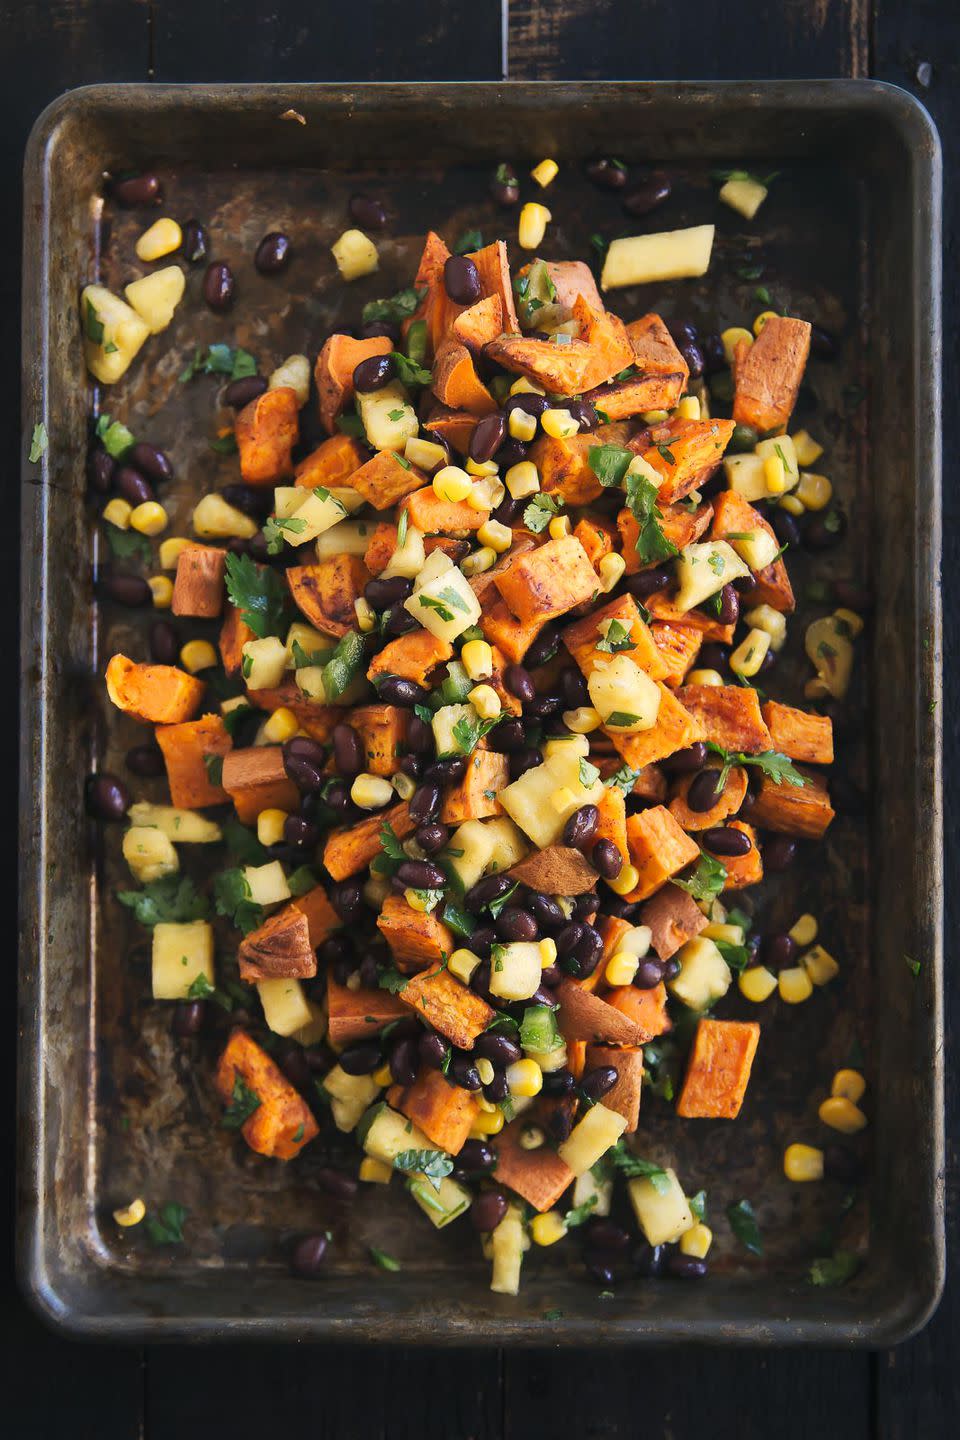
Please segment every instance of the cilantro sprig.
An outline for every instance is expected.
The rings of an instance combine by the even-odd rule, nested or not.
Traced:
[[[452,735],[460,753],[464,755],[470,755],[479,742],[500,720],[500,716],[490,719],[478,719],[474,721],[464,715],[455,724],[452,729]]]
[[[807,778],[800,773],[786,755],[775,751],[766,751],[751,755],[741,752],[732,752],[712,741],[708,741],[707,746],[710,751],[720,756],[722,763],[717,782],[717,791],[723,790],[732,768],[751,765],[756,767],[777,785],[787,783],[798,788],[804,787],[809,783]]]
[[[242,869],[234,868],[220,872],[213,880],[215,906],[218,914],[230,918],[233,924],[245,935],[256,929],[263,923],[264,913],[263,907],[252,900],[251,887]]]
[[[534,533],[541,533],[548,525],[551,519],[559,514],[564,505],[564,498],[545,493],[538,493],[526,507],[523,514],[523,521],[525,526]]]
[[[281,633],[286,607],[286,597],[282,582],[275,572],[267,567],[258,567],[249,555],[240,555],[229,552],[226,558],[226,586],[229,599],[239,610],[241,619],[260,639]]]
[[[687,877],[674,877],[672,883],[689,893],[695,901],[715,900],[722,891],[727,877],[726,867],[718,860],[705,852],[701,852],[701,857]]]
[[[248,377],[257,374],[257,362],[253,355],[239,347],[235,348],[223,343],[213,343],[204,351],[203,347],[197,346],[191,360],[179,376],[179,383],[186,384],[198,374],[215,374],[227,376],[232,380]]]
[[[726,1212],[729,1223],[734,1234],[747,1251],[755,1256],[762,1257],[764,1253],[763,1243],[755,1213],[751,1204],[747,1199],[742,1199],[728,1206]]]
[[[140,890],[118,892],[117,897],[121,904],[132,910],[137,921],[146,928],[151,928],[160,923],[183,923],[206,919],[210,913],[207,899],[197,891],[190,877],[173,874],[148,883]]]
[[[168,1202],[160,1208],[157,1216],[147,1216],[145,1228],[150,1243],[157,1247],[182,1243],[183,1239],[183,1225],[188,1213],[185,1207],[177,1202]]]
[[[413,314],[426,294],[426,290],[418,290],[411,287],[400,291],[392,297],[370,301],[362,309],[362,323],[366,325],[378,322],[396,325]]]
[[[444,1151],[437,1149],[411,1149],[396,1154],[393,1164],[396,1170],[410,1174],[422,1174],[429,1182],[435,1190],[439,1192],[442,1179],[451,1173],[454,1167],[452,1158]]]
[[[221,1125],[228,1129],[239,1129],[252,1116],[262,1103],[260,1096],[247,1084],[239,1072],[235,1072],[234,1082],[230,1102],[222,1118]]]

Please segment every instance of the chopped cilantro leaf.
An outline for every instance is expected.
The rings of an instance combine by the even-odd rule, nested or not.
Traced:
[[[696,901],[716,899],[722,891],[727,875],[726,869],[720,861],[702,851],[699,861],[685,877],[674,876],[672,882],[691,895]]]
[[[809,782],[795,767],[788,757],[776,751],[767,751],[752,755],[739,752],[728,751],[714,742],[707,741],[708,749],[721,756],[723,763],[718,776],[717,787],[718,791],[723,789],[729,776],[730,770],[735,767],[751,765],[755,766],[778,786],[786,782],[799,789]]]
[[[439,1192],[441,1180],[452,1172],[454,1167],[452,1158],[444,1151],[437,1149],[428,1149],[418,1150],[412,1149],[398,1153],[393,1162],[394,1168],[405,1173],[423,1174],[435,1190]]]
[[[749,1201],[743,1199],[728,1206],[726,1212],[728,1220],[735,1236],[749,1253],[762,1257],[764,1253],[763,1244],[754,1210]]]
[[[160,923],[181,923],[206,919],[209,914],[209,904],[205,897],[199,894],[190,877],[173,874],[148,883],[141,890],[117,892],[119,902],[132,910],[137,922],[149,929]]]
[[[610,444],[592,447],[588,452],[588,462],[601,485],[608,488],[622,486],[629,465],[635,457],[633,452],[622,447]]]
[[[221,1121],[222,1127],[230,1129],[239,1129],[261,1105],[261,1099],[257,1093],[249,1087],[239,1073],[235,1072],[231,1099]]]
[[[369,1251],[370,1255],[373,1260],[382,1270],[393,1273],[401,1270],[400,1262],[386,1252],[374,1246],[370,1246]]]
[[[216,912],[231,919],[233,924],[245,935],[262,925],[264,915],[263,907],[252,900],[250,886],[242,869],[232,868],[221,872],[215,876],[213,884]]]
[[[362,321],[365,326],[376,322],[396,324],[412,315],[418,307],[427,291],[408,288],[398,292],[393,297],[371,301],[364,305],[362,313]]]
[[[630,629],[619,620],[613,619],[609,623],[606,633],[597,643],[595,648],[600,651],[612,654],[635,649],[635,644],[630,638]]]
[[[151,1244],[157,1247],[182,1243],[183,1239],[183,1224],[188,1213],[185,1207],[176,1202],[169,1202],[162,1206],[157,1216],[148,1216],[146,1222],[146,1232]]]
[[[229,599],[239,609],[241,618],[259,639],[279,634],[283,626],[286,598],[283,583],[274,571],[267,567],[258,567],[249,555],[239,555],[229,552],[226,558],[226,586]]]
[[[563,499],[549,494],[541,493],[536,495],[526,507],[523,514],[523,521],[525,526],[534,533],[540,533],[546,528],[553,517],[558,514],[564,503]]]

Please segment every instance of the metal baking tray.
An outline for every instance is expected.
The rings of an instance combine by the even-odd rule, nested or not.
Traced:
[[[728,84],[641,83],[100,87],[68,93],[38,119],[26,155],[23,427],[45,421],[50,449],[23,473],[19,1230],[20,1277],[39,1310],[66,1332],[88,1336],[325,1338],[428,1343],[624,1343],[677,1340],[888,1345],[917,1329],[936,1305],[943,1281],[941,932],[939,294],[940,158],[929,117],[904,91],[866,81]],[[585,1276],[574,1245],[529,1256],[519,1298],[494,1297],[469,1224],[436,1234],[401,1196],[364,1188],[347,1224],[310,1181],[325,1141],[290,1167],[262,1161],[220,1128],[206,1061],[175,1050],[164,1007],[150,1004],[144,940],[111,897],[121,878],[118,826],[99,839],[82,812],[83,777],[94,767],[119,768],[135,727],[107,706],[99,673],[114,648],[145,655],[145,614],[98,610],[90,577],[102,543],[85,495],[84,459],[91,408],[96,403],[172,453],[179,477],[169,499],[173,534],[185,531],[192,496],[233,476],[212,450],[213,382],[176,383],[193,346],[223,338],[255,351],[267,369],[292,350],[315,352],[328,329],[356,322],[361,302],[408,284],[426,227],[512,234],[516,217],[493,212],[485,180],[503,157],[524,172],[546,154],[560,161],[549,244],[559,256],[588,254],[590,234],[630,233],[616,200],[583,184],[582,159],[610,151],[635,164],[668,166],[675,179],[672,202],[640,225],[651,230],[716,219],[719,231],[710,277],[615,296],[627,318],[651,307],[720,328],[762,308],[749,277],[759,264],[777,303],[842,335],[839,363],[811,365],[807,423],[830,444],[825,463],[850,521],[847,543],[828,557],[796,559],[798,585],[832,574],[872,584],[876,605],[863,641],[853,708],[857,739],[833,772],[842,815],[803,869],[764,886],[764,915],[780,924],[813,907],[843,978],[802,1008],[768,1006],[751,1092],[740,1122],[677,1125],[661,1101],[644,1101],[645,1151],[672,1160],[691,1189],[707,1186],[716,1241],[706,1284],[631,1280],[606,1297]],[[78,284],[95,276],[123,284],[142,216],[99,206],[102,172],[158,168],[174,215],[200,215],[239,279],[234,315],[217,319],[198,301],[196,272],[171,330],[148,344],[125,381],[97,398],[82,373],[77,326]],[[788,1187],[779,1169],[786,1142],[819,1137],[815,1110],[835,1067],[861,1051],[870,1087],[869,1178],[835,1234],[866,1257],[858,1277],[840,1289],[812,1288],[804,1272],[843,1205],[836,1185]],[[344,226],[346,196],[359,181],[387,196],[396,218],[381,246],[381,273],[350,288],[336,280],[328,246]],[[153,1251],[138,1231],[118,1232],[109,1212],[136,1194],[188,1205],[187,1244]],[[708,172],[720,164],[782,173],[754,226],[719,211]],[[327,1277],[314,1286],[291,1278],[285,1253],[293,1235],[329,1225],[335,1236]],[[265,281],[249,262],[259,235],[278,227],[293,234],[297,257],[285,276]],[[740,1196],[755,1203],[767,1247],[762,1261],[739,1249],[722,1214]],[[802,626],[794,625],[783,680],[799,685]],[[385,1276],[367,1258],[372,1243],[400,1258],[403,1272]]]

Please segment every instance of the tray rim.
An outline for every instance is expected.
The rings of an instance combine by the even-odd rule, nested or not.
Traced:
[[[151,113],[232,103],[236,109],[346,102],[356,96],[410,92],[428,98],[554,93],[558,109],[597,100],[598,95],[697,105],[716,97],[758,110],[782,97],[798,110],[881,111],[911,152],[920,198],[913,220],[915,267],[911,318],[919,338],[913,385],[927,415],[940,417],[942,153],[935,125],[920,101],[900,87],[869,79],[778,81],[589,81],[568,83],[560,93],[550,81],[380,82],[208,84],[95,84],[70,89],[46,106],[32,127],[24,157],[22,429],[49,414],[47,149],[63,120],[85,104],[136,105]],[[21,732],[22,736],[20,758],[21,849],[19,982],[17,1276],[26,1300],[43,1320],[71,1337],[130,1341],[235,1338],[379,1340],[379,1318],[345,1319],[308,1311],[297,1315],[219,1315],[213,1286],[209,1313],[187,1316],[87,1312],[59,1293],[46,1264],[40,1213],[46,1180],[43,1145],[43,971],[48,947],[42,931],[47,899],[46,844],[30,844],[32,827],[23,824],[46,779],[44,709],[38,698],[49,675],[47,561],[44,513],[51,483],[48,452],[37,469],[21,465],[22,535],[36,527],[38,544],[25,548],[21,584]],[[415,1314],[390,1316],[392,1342],[476,1344],[655,1343],[692,1339],[711,1343],[886,1346],[904,1341],[925,1325],[939,1303],[945,1279],[944,1211],[942,725],[940,710],[921,706],[917,742],[931,761],[923,856],[941,862],[925,869],[934,878],[917,896],[926,901],[931,944],[922,975],[933,1040],[926,1079],[933,1101],[924,1172],[923,1214],[928,1226],[920,1276],[905,1305],[892,1302],[857,1321],[777,1318],[632,1321],[604,1315],[605,1324],[588,1332],[581,1316],[544,1325],[526,1317],[510,1318],[493,1308],[481,1323],[448,1321],[446,1333],[428,1332]],[[943,671],[940,587],[941,523],[941,437],[939,423],[922,427],[915,444],[915,494],[930,522],[926,549],[931,563],[918,576],[917,612],[934,636],[928,654],[916,654],[917,675],[924,695],[940,697]],[[39,657],[27,682],[26,663],[39,639]],[[41,243],[30,223],[42,214]]]

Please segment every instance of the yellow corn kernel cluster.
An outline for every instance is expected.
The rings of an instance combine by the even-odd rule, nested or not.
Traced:
[[[528,202],[521,209],[518,226],[518,243],[522,249],[534,250],[543,242],[547,224],[552,218],[551,212],[544,206],[536,202]]]
[[[563,713],[562,718],[564,725],[575,734],[590,734],[602,725],[602,718],[597,710],[589,706],[583,706]]]
[[[866,1082],[863,1076],[859,1071],[848,1068],[837,1070],[833,1078],[831,1086],[831,1096],[846,1099],[858,1106],[866,1090]]]
[[[786,1148],[783,1159],[783,1170],[786,1178],[795,1183],[807,1183],[822,1180],[824,1172],[824,1155],[821,1149],[801,1143],[793,1143]]]
[[[799,946],[810,946],[816,938],[818,931],[818,925],[814,916],[808,913],[801,915],[789,932],[790,938]]]
[[[566,537],[571,534],[572,528],[570,518],[565,515],[560,516],[555,516],[548,522],[548,533],[551,539],[558,540]]]
[[[813,439],[806,430],[801,430],[792,437],[797,461],[801,467],[808,467],[814,464],[824,453],[823,446]]]
[[[180,652],[180,663],[183,668],[192,674],[214,667],[218,662],[217,654],[212,644],[205,640],[196,639],[188,642],[183,646]]]
[[[157,220],[145,231],[141,234],[136,243],[135,252],[138,259],[145,262],[152,262],[176,251],[182,243],[182,233],[180,225],[171,217],[164,217]]]
[[[128,1228],[139,1224],[146,1215],[146,1207],[143,1199],[137,1196],[128,1206],[119,1208],[113,1211],[113,1218],[116,1223],[123,1228]]]
[[[281,707],[272,713],[263,728],[263,737],[274,744],[282,744],[296,735],[299,729],[299,721],[292,711],[286,707]]]
[[[468,474],[459,466],[445,465],[435,473],[431,482],[434,493],[440,500],[449,503],[459,503],[467,499],[473,487],[473,482]]]
[[[537,1246],[550,1246],[566,1236],[567,1228],[562,1216],[558,1211],[549,1211],[544,1213],[536,1215],[531,1222],[530,1227],[531,1238]]]
[[[831,1095],[820,1104],[818,1111],[819,1119],[829,1127],[845,1134],[855,1134],[867,1126],[867,1118],[857,1105],[844,1096]]]
[[[682,1254],[698,1259],[705,1259],[711,1247],[713,1239],[713,1232],[704,1222],[699,1222],[682,1234],[679,1241],[679,1249]]]
[[[386,779],[365,772],[358,775],[354,780],[351,787],[351,799],[360,809],[380,809],[391,801],[394,793],[393,788]]]
[[[413,778],[398,770],[390,779],[397,796],[402,800],[410,800],[416,789],[416,784]]]
[[[624,951],[619,951],[613,955],[606,965],[604,977],[609,985],[617,987],[631,985],[639,967],[639,958]]]
[[[149,576],[148,583],[151,591],[153,607],[159,609],[168,609],[172,605],[173,593],[173,584],[169,577],[165,575]]]
[[[624,557],[618,553],[611,553],[602,557],[597,568],[601,591],[606,594],[612,591],[619,582],[625,572],[626,564]]]
[[[470,492],[466,499],[466,503],[477,512],[489,511],[495,509],[505,495],[505,487],[496,475],[487,475],[482,477],[473,484]]]
[[[531,178],[535,180],[542,188],[546,188],[558,174],[559,167],[556,161],[551,158],[547,158],[538,163],[530,172]]]
[[[493,672],[493,654],[492,647],[484,640],[470,640],[461,648],[460,659],[469,678],[477,681],[490,677]]]
[[[745,613],[744,619],[751,628],[762,630],[770,636],[770,647],[778,652],[785,642],[787,632],[786,617],[766,604],[762,604]]]
[[[545,434],[552,438],[559,439],[567,438],[577,433],[580,425],[567,408],[549,408],[544,410],[540,418],[540,425]]]
[[[462,947],[453,951],[447,965],[448,971],[465,984],[469,984],[476,970],[481,963],[480,957],[468,949]]]
[[[510,1094],[515,1096],[534,1097],[540,1092],[543,1082],[543,1075],[540,1067],[533,1059],[525,1058],[510,1064],[506,1070],[506,1078]]]
[[[792,516],[798,517],[805,513],[805,508],[801,501],[794,495],[789,493],[781,496],[779,502],[779,506]]]
[[[499,521],[489,519],[477,530],[477,537],[481,544],[490,548],[499,554],[505,553],[511,546],[513,542],[513,533],[510,527]]]
[[[539,492],[540,488],[540,477],[536,467],[531,461],[521,461],[507,470],[504,478],[506,487],[512,498],[517,499],[526,498]]]
[[[545,937],[538,942],[541,964],[543,968],[553,965],[556,961],[557,957],[557,948],[556,943],[551,937]]]
[[[767,491],[770,495],[782,495],[787,489],[787,476],[783,461],[778,453],[766,457],[763,463],[765,484]]]
[[[130,518],[133,512],[133,507],[124,499],[117,497],[109,501],[102,513],[102,518],[109,523],[122,530],[128,529],[130,525]]]
[[[502,706],[500,698],[496,691],[489,684],[481,684],[474,687],[468,694],[468,699],[482,719],[487,720],[495,719],[501,714]]]
[[[529,442],[533,440],[536,434],[537,426],[537,418],[518,407],[511,410],[508,421],[508,430],[511,437],[524,442]]]
[[[679,418],[694,420],[701,420],[701,407],[699,399],[695,396],[689,395],[682,397],[676,408],[676,413]]]
[[[690,671],[685,683],[695,685],[723,686],[725,682],[719,672],[714,669],[703,668]]]
[[[490,1060],[485,1057],[480,1057],[476,1062],[476,1066],[479,1077],[483,1085],[489,1085],[494,1078],[495,1074],[494,1068]]]
[[[497,1134],[502,1130],[505,1122],[504,1111],[496,1106],[492,1111],[488,1112],[482,1110],[475,1117],[470,1130],[470,1137],[481,1139]]]
[[[471,457],[466,460],[465,468],[467,473],[474,477],[493,477],[497,475],[499,468],[495,461],[491,460],[483,461],[476,461]]]
[[[284,827],[288,813],[278,808],[270,808],[259,812],[257,819],[257,837],[261,845],[268,847],[281,843],[284,837]]]
[[[152,537],[158,535],[167,527],[169,520],[167,512],[159,502],[153,501],[146,501],[135,507],[129,517],[129,524],[131,528],[147,536]]]
[[[619,874],[615,879],[607,880],[606,883],[617,895],[625,896],[639,884],[640,877],[639,872],[634,865],[628,863],[623,865]]]
[[[777,976],[764,966],[758,965],[749,967],[743,970],[738,978],[738,987],[742,995],[752,1003],[764,1003],[778,988]]]
[[[780,997],[785,1003],[792,1004],[804,1003],[813,994],[813,985],[805,968],[798,966],[779,971],[778,988]]]
[[[748,346],[753,344],[754,337],[750,331],[742,327],[731,327],[721,333],[721,339],[724,350],[724,354],[728,364],[733,364],[735,348],[740,342],[745,342]]]
[[[370,1156],[365,1156],[360,1165],[358,1173],[359,1180],[364,1182],[385,1185],[390,1183],[393,1172],[392,1167],[381,1160]]]

